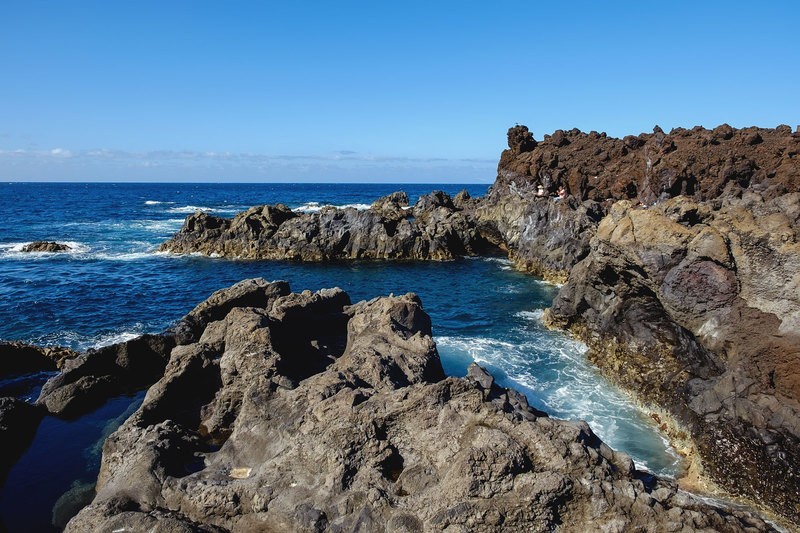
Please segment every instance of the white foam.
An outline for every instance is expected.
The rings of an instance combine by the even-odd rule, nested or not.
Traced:
[[[514,316],[520,318],[530,321],[540,322],[542,318],[544,313],[544,309],[538,309],[530,311],[525,310],[517,312]]]
[[[450,357],[463,360],[464,355],[475,362],[499,370],[498,377],[504,386],[522,387],[532,404],[555,416],[570,420],[586,420],[597,434],[612,447],[626,451],[640,468],[650,468],[651,458],[663,453],[665,459],[658,459],[661,464],[678,464],[679,458],[669,447],[665,438],[658,433],[651,420],[644,415],[631,399],[605,380],[585,357],[586,345],[562,333],[545,330],[538,324],[542,310],[516,312],[515,317],[534,322],[516,331],[517,335],[512,340],[483,337],[437,337],[436,342],[444,358]],[[639,442],[645,433],[653,436],[644,446],[652,451],[637,453]]]
[[[144,323],[136,323],[124,329],[110,331],[100,332],[94,335],[88,335],[72,330],[64,330],[51,334],[36,340],[36,344],[49,345],[67,346],[80,351],[90,349],[96,349],[131,340],[140,336],[147,331]]]
[[[322,205],[318,202],[308,202],[292,210],[295,212],[308,213],[315,213],[320,211],[324,208],[332,207],[338,209],[342,209],[353,208],[357,210],[367,210],[371,208],[370,204],[357,203],[340,205],[326,204]]]
[[[513,262],[510,259],[501,257],[478,257],[478,259],[484,261],[489,262],[498,263],[505,266],[512,266]]]
[[[176,202],[149,200],[144,201],[145,205],[154,205],[169,204],[173,204]]]
[[[100,348],[120,343],[126,342],[141,336],[141,333],[139,333],[124,331],[124,332],[108,334],[99,338],[92,347],[95,348]]]
[[[172,207],[168,209],[169,212],[180,213],[194,213],[198,211],[209,212],[213,212],[216,210],[210,207],[202,206],[187,205],[187,206],[176,207]]]
[[[223,214],[237,214],[247,209],[247,206],[226,206],[224,207],[213,208],[212,211]]]
[[[138,220],[133,222],[133,224],[141,227],[149,231],[156,232],[168,232],[173,233],[181,227],[185,220],[181,218],[175,218],[173,219],[165,219],[161,220],[149,219]]]
[[[99,253],[92,256],[91,259],[95,259],[113,261],[133,261],[145,259],[152,257],[157,253],[150,251],[146,252],[139,252],[117,253]]]
[[[22,248],[29,243],[12,243],[0,244],[0,259],[20,261],[46,261],[67,255],[72,260],[92,260],[131,261],[142,260],[158,256],[164,256],[168,254],[155,251],[156,246],[152,242],[144,241],[128,241],[123,244],[124,249],[120,249],[118,244],[111,248],[101,243],[97,243],[95,247],[90,247],[83,243],[71,241],[59,241],[70,246],[71,250],[60,252],[21,252]]]
[[[57,241],[58,243],[67,245],[71,249],[59,252],[23,252],[23,248],[34,241],[28,241],[26,242],[0,244],[0,255],[6,256],[12,258],[27,258],[31,259],[40,258],[47,258],[55,256],[67,254],[71,255],[86,254],[91,248],[86,244],[74,241]]]

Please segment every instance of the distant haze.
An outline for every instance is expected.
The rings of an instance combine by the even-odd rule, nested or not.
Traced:
[[[797,126],[800,122],[800,42],[797,38],[800,5],[796,2],[579,2],[561,3],[381,2],[227,3],[196,1],[156,2],[6,2],[0,20],[0,181],[246,181],[491,182],[508,127],[526,123],[538,139],[556,129],[596,130],[619,136],[678,126]]]

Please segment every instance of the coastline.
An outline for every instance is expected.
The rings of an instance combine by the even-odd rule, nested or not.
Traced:
[[[569,332],[589,347],[588,359],[608,378],[626,391],[659,427],[673,448],[685,457],[685,471],[676,480],[677,486],[744,502],[780,515],[780,520],[792,521],[796,464],[783,458],[797,453],[794,432],[792,353],[793,318],[797,305],[790,294],[754,281],[754,272],[780,265],[773,277],[793,273],[791,254],[797,241],[795,206],[800,200],[791,164],[768,171],[771,146],[792,146],[800,136],[782,128],[757,132],[733,129],[660,131],[622,140],[574,131],[557,133],[537,144],[525,127],[509,129],[509,150],[502,152],[496,183],[483,198],[432,192],[410,207],[405,193],[394,193],[377,200],[367,210],[322,208],[311,213],[295,213],[280,204],[257,206],[228,219],[200,212],[188,216],[181,231],[171,239],[181,253],[327,263],[357,260],[438,261],[506,253],[511,269],[540,276],[559,288],[558,296],[541,317],[546,326]],[[638,169],[638,158],[654,149],[662,153],[661,177],[676,164],[716,145],[738,150],[754,160],[752,166],[726,173],[721,183],[716,175],[692,184],[675,180],[667,197],[652,201],[655,176],[645,173],[632,188],[596,174],[593,186],[575,179],[574,166],[597,163],[581,146],[607,145],[614,153],[610,167]],[[575,193],[562,202],[540,197],[541,181],[551,188],[565,182]],[[768,358],[754,366],[752,353],[780,327],[788,339],[768,345]],[[136,375],[134,384],[155,379],[162,371],[159,365]],[[171,347],[156,346],[146,340],[163,361]],[[126,384],[128,376],[112,369],[110,377]],[[727,325],[720,317],[735,317],[741,321]],[[57,379],[47,390],[48,395],[60,386]],[[553,156],[545,168],[539,159]],[[47,408],[59,412],[58,400]]]

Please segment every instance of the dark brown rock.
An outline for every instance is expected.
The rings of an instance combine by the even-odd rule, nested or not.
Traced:
[[[618,139],[575,130],[559,131],[522,151],[518,139],[528,129],[520,125],[509,130],[509,149],[502,154],[492,195],[506,196],[510,185],[515,184],[517,190],[534,187],[541,182],[550,192],[563,183],[578,198],[598,201],[632,199],[648,205],[660,199],[686,194],[700,200],[710,200],[719,196],[730,181],[744,187],[760,185],[784,187],[787,192],[798,192],[800,168],[796,161],[800,139],[785,128],[747,128],[740,130],[723,125],[711,130],[702,128],[673,130],[667,135],[659,128],[652,133]]]
[[[62,252],[71,250],[71,247],[66,244],[49,241],[34,241],[23,246],[21,250],[23,252],[46,252],[51,253]]]
[[[40,347],[17,342],[0,342],[0,377],[5,377],[36,372],[53,371],[62,368],[66,361],[79,355],[70,349],[59,347]]]
[[[513,154],[519,154],[529,152],[535,148],[537,144],[533,137],[533,135],[526,126],[518,125],[508,130],[508,145]]]
[[[0,456],[0,483],[4,482],[9,469],[13,465],[28,446],[32,440],[43,415],[43,411],[22,400],[8,397],[0,397],[0,440],[3,444],[3,452]]]

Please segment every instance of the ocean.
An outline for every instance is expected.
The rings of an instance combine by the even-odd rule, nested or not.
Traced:
[[[474,196],[485,194],[489,185],[313,184],[144,184],[0,183],[4,206],[0,219],[0,340],[18,340],[41,345],[64,345],[81,351],[164,330],[216,290],[250,277],[287,280],[294,291],[339,286],[355,301],[393,293],[417,292],[433,322],[433,332],[447,374],[462,377],[473,360],[488,368],[500,384],[525,392],[531,405],[561,419],[584,419],[607,444],[632,456],[639,467],[667,476],[676,474],[679,460],[658,432],[654,423],[623,393],[605,380],[585,359],[585,346],[565,333],[547,330],[540,321],[543,310],[550,305],[559,287],[514,270],[508,260],[497,258],[470,258],[447,262],[358,262],[323,264],[235,260],[154,253],[158,245],[179,230],[186,215],[199,209],[227,217],[254,205],[279,202],[308,213],[326,205],[366,207],[378,197],[401,189],[407,192],[412,203],[422,194],[439,189],[454,194],[465,188]],[[142,401],[143,393],[114,399],[91,414],[73,421],[45,417],[29,449],[11,470],[0,492],[0,521],[11,531],[53,531],[53,509],[58,523],[70,515],[73,502],[90,493],[98,471],[103,439]],[[34,400],[47,374],[23,380],[0,381],[0,392]],[[24,244],[36,240],[53,240],[70,244],[72,251],[59,254],[27,254],[20,251]]]

